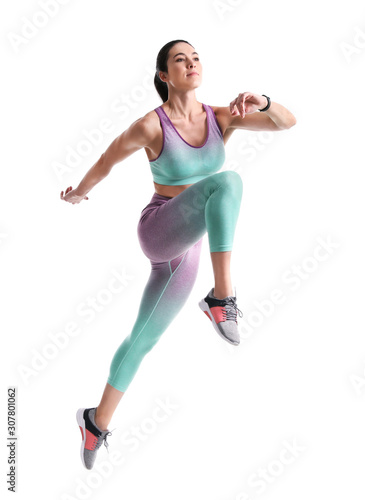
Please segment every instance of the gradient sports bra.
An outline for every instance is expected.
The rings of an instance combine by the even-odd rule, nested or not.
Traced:
[[[182,138],[161,106],[154,109],[159,116],[163,133],[163,142],[162,149],[158,157],[153,160],[149,160],[151,170],[154,182],[165,185],[177,185],[192,184],[220,170],[225,160],[225,151],[222,131],[212,108],[208,105],[203,104],[207,118],[207,136],[202,146],[193,146],[188,143]]]

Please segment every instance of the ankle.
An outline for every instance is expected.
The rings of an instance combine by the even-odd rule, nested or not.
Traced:
[[[109,421],[111,421],[101,414],[99,416],[98,409],[97,407],[94,416],[94,420],[96,425],[99,429],[103,431],[108,430]]]
[[[229,296],[233,296],[233,290],[228,288],[226,289],[213,288],[213,295],[218,299],[223,299]]]

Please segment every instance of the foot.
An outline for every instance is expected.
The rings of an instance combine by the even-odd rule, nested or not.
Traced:
[[[223,299],[215,298],[213,292],[213,287],[206,297],[199,302],[199,306],[212,322],[214,328],[219,335],[225,340],[234,345],[239,345],[240,341],[240,336],[238,330],[237,313],[242,317],[242,311],[239,310],[236,304],[236,296],[228,296]]]
[[[95,410],[97,408],[80,408],[77,412],[76,417],[82,436],[82,440],[80,453],[82,462],[85,467],[90,470],[93,466],[95,461],[97,452],[103,442],[106,447],[108,447],[107,436],[112,434],[107,430],[103,431],[96,426],[94,418]]]

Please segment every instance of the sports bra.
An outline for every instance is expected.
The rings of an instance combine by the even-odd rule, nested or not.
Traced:
[[[166,185],[177,185],[192,184],[220,170],[225,160],[225,150],[222,132],[214,112],[211,106],[203,104],[207,118],[207,135],[205,141],[202,146],[192,146],[184,140],[174,126],[162,107],[162,105],[154,109],[159,116],[163,133],[163,143],[161,151],[158,157],[153,160],[149,160],[152,176],[155,183]]]

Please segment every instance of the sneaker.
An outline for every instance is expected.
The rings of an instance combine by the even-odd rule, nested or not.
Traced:
[[[96,407],[94,408],[81,408],[77,411],[76,418],[81,432],[82,438],[81,449],[80,453],[82,462],[85,467],[90,470],[93,466],[96,458],[97,451],[103,442],[108,449],[107,436],[113,434],[108,430],[103,431],[96,426],[94,418]]]
[[[240,342],[240,338],[238,330],[237,312],[241,318],[244,314],[238,308],[236,304],[236,288],[235,291],[235,296],[229,296],[223,299],[217,299],[213,294],[214,287],[212,288],[206,297],[199,302],[199,307],[208,317],[212,322],[214,328],[223,339],[234,345],[239,345]]]

